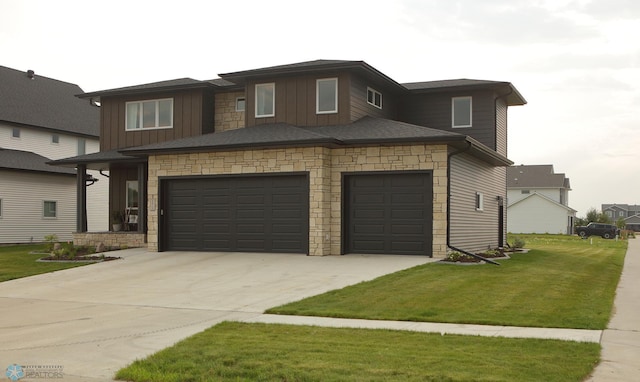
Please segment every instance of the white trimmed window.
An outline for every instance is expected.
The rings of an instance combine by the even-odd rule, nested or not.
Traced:
[[[236,97],[235,109],[237,112],[241,112],[245,111],[246,103],[246,101],[244,97],[238,97],[237,99]]]
[[[475,197],[475,205],[476,211],[483,211],[484,207],[484,197],[482,193],[478,192],[476,192]]]
[[[43,217],[46,218],[56,218],[57,216],[57,202],[55,201],[44,201],[43,204]]]
[[[138,223],[138,186],[138,180],[131,180],[126,182],[127,191],[126,196],[126,223]]]
[[[86,153],[86,140],[82,138],[78,138],[77,143],[77,155],[85,155]]]
[[[268,83],[264,84],[255,84],[255,117],[259,118],[262,117],[271,117],[275,116],[275,83]]]
[[[3,215],[2,210],[2,199],[0,199],[0,217],[1,219]]]
[[[51,143],[54,144],[59,144],[59,135],[57,134],[52,134],[51,139]]]
[[[316,113],[319,114],[338,113],[338,78],[328,78],[326,79],[320,79],[316,80]]]
[[[12,131],[12,138],[20,138],[21,134],[21,132],[19,128],[13,128]]]
[[[134,131],[142,129],[150,129],[173,128],[173,99],[163,99],[139,101],[126,103],[126,131]]]
[[[472,127],[472,97],[452,97],[452,127],[455,128]]]
[[[367,90],[367,103],[376,107],[377,108],[382,109],[382,94],[376,90],[368,87]]]

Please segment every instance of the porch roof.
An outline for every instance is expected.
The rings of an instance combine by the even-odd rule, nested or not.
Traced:
[[[117,150],[111,150],[109,151],[104,151],[67,158],[47,162],[47,164],[54,166],[69,167],[75,168],[79,165],[86,165],[87,169],[98,170],[108,170],[111,164],[126,163],[135,163],[144,162],[146,159],[138,157],[126,155]]]

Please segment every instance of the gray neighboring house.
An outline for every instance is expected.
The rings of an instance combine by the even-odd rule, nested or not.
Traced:
[[[444,256],[451,247],[475,252],[503,245],[505,234],[506,167],[513,163],[507,158],[507,107],[527,103],[511,83],[468,79],[400,84],[362,61],[320,60],[221,74],[216,80],[202,81],[187,78],[88,93],[80,97],[101,102],[102,152],[59,160],[54,164],[77,167],[80,174],[86,170],[109,170],[111,184],[109,204],[112,211],[127,211],[129,232],[110,235],[124,245],[145,246],[154,251],[285,252],[321,256],[353,253]],[[77,243],[109,242],[110,238],[90,231],[77,233],[74,238]]]
[[[601,204],[601,211],[607,215],[615,224],[621,217],[625,222],[625,228],[629,230],[640,231],[640,205],[618,204]]]
[[[540,233],[573,234],[573,229],[576,211],[568,206],[570,183],[569,179],[563,173],[555,173],[552,165],[519,165],[507,168],[507,187],[508,209],[507,230],[512,233]]]
[[[49,160],[99,151],[99,108],[75,96],[83,91],[77,85],[37,75],[32,71],[22,71],[0,66],[0,243],[18,243],[41,242],[46,235],[55,234],[62,240],[71,240],[76,229],[76,173],[75,169],[48,165]],[[91,176],[99,177],[100,181],[88,188],[87,202],[90,207],[87,212],[91,228],[95,230],[107,230],[107,222],[101,223],[101,216],[107,213],[106,203],[108,195],[108,179],[92,171]]]

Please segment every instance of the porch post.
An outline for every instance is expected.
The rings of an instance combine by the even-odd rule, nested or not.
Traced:
[[[86,165],[77,165],[77,195],[76,218],[76,232],[81,233],[87,232],[87,222],[86,199],[87,201],[86,192]]]
[[[147,189],[147,184],[146,163],[139,163],[138,166],[138,177],[137,175],[138,183],[138,233],[145,233],[147,229],[147,219],[146,214],[147,207],[146,203]]]

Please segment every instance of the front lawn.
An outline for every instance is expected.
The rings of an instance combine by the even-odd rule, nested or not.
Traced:
[[[55,271],[85,265],[87,263],[66,263],[44,262],[35,261],[46,256],[42,252],[45,252],[46,245],[42,244],[36,245],[24,245],[0,246],[0,282]],[[41,252],[40,254],[30,252],[35,252]]]
[[[550,235],[518,235],[526,241],[526,247],[532,249],[528,254],[512,254],[512,259],[499,261],[502,265],[457,266],[433,263],[416,267],[352,286],[268,310],[266,313],[373,319],[542,327],[604,329],[610,317],[616,287],[621,273],[627,242],[592,238],[584,240],[574,236]]]
[[[119,371],[115,378],[130,381],[163,382],[212,381],[519,381],[563,381],[582,381],[599,360],[599,344],[561,341],[477,337],[380,330],[323,328],[317,327],[236,323],[224,322]]]

